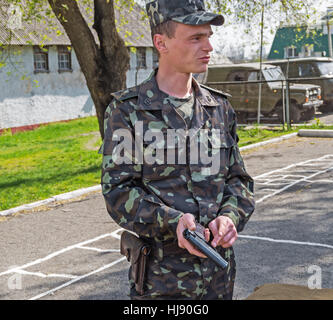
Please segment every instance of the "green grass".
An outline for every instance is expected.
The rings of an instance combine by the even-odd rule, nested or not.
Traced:
[[[101,156],[92,147],[93,145],[96,150],[101,143],[98,133],[98,124],[95,116],[83,119],[43,126],[33,131],[24,132],[13,135],[7,134],[0,136],[0,210],[4,210],[9,208],[47,198],[54,195],[67,192],[81,188],[95,185],[100,182],[100,172]]]
[[[265,125],[259,126],[255,126],[249,129],[241,127],[239,127],[237,132],[240,140],[239,145],[240,147],[259,142],[275,138],[284,135],[296,132],[300,129],[328,129],[333,130],[333,125],[325,125],[317,118],[315,118],[315,123],[308,125],[301,125],[293,126],[288,130],[283,130],[282,125],[275,127],[276,128],[265,129]]]
[[[97,117],[89,117],[82,119],[43,126],[33,131],[24,132],[13,135],[8,131],[0,137],[0,211],[24,204],[48,198],[55,195],[99,184],[100,180],[102,156],[97,153],[101,140],[98,131]],[[239,146],[243,146],[297,131],[295,128],[289,131],[263,129],[258,126],[248,130],[239,128],[238,133],[240,139]],[[333,128],[333,126],[325,127],[318,121],[314,126],[305,128]]]
[[[287,130],[283,131],[281,127],[281,129],[267,130],[269,129],[262,129],[257,127],[255,128],[247,129],[243,129],[239,128],[237,132],[238,135],[240,140],[238,144],[240,148],[241,147],[249,145],[255,143],[275,138],[284,135],[292,133],[297,131],[297,129],[293,129],[288,131]]]

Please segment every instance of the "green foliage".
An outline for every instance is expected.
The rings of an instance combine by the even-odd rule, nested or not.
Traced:
[[[324,125],[319,118],[314,118],[315,122],[316,122],[316,126],[320,128],[324,127]]]

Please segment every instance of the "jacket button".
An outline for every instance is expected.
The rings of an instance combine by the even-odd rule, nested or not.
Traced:
[[[208,96],[207,95],[207,99],[210,103],[211,102],[211,98]]]
[[[151,100],[148,98],[147,97],[144,101],[144,104],[149,106],[150,104],[151,106]]]

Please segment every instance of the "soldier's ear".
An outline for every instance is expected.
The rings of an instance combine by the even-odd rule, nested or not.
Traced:
[[[166,45],[165,36],[161,34],[155,34],[153,38],[154,44],[156,48],[159,52],[160,54],[167,53],[168,50]]]

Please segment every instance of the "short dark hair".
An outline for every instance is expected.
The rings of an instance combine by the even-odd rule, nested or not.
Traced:
[[[175,34],[177,23],[171,20],[169,20],[167,21],[162,23],[151,28],[151,35],[153,43],[154,45],[154,35],[156,34],[160,34],[165,35],[169,38],[173,38],[175,35]],[[159,56],[159,53],[157,49],[158,54]]]

